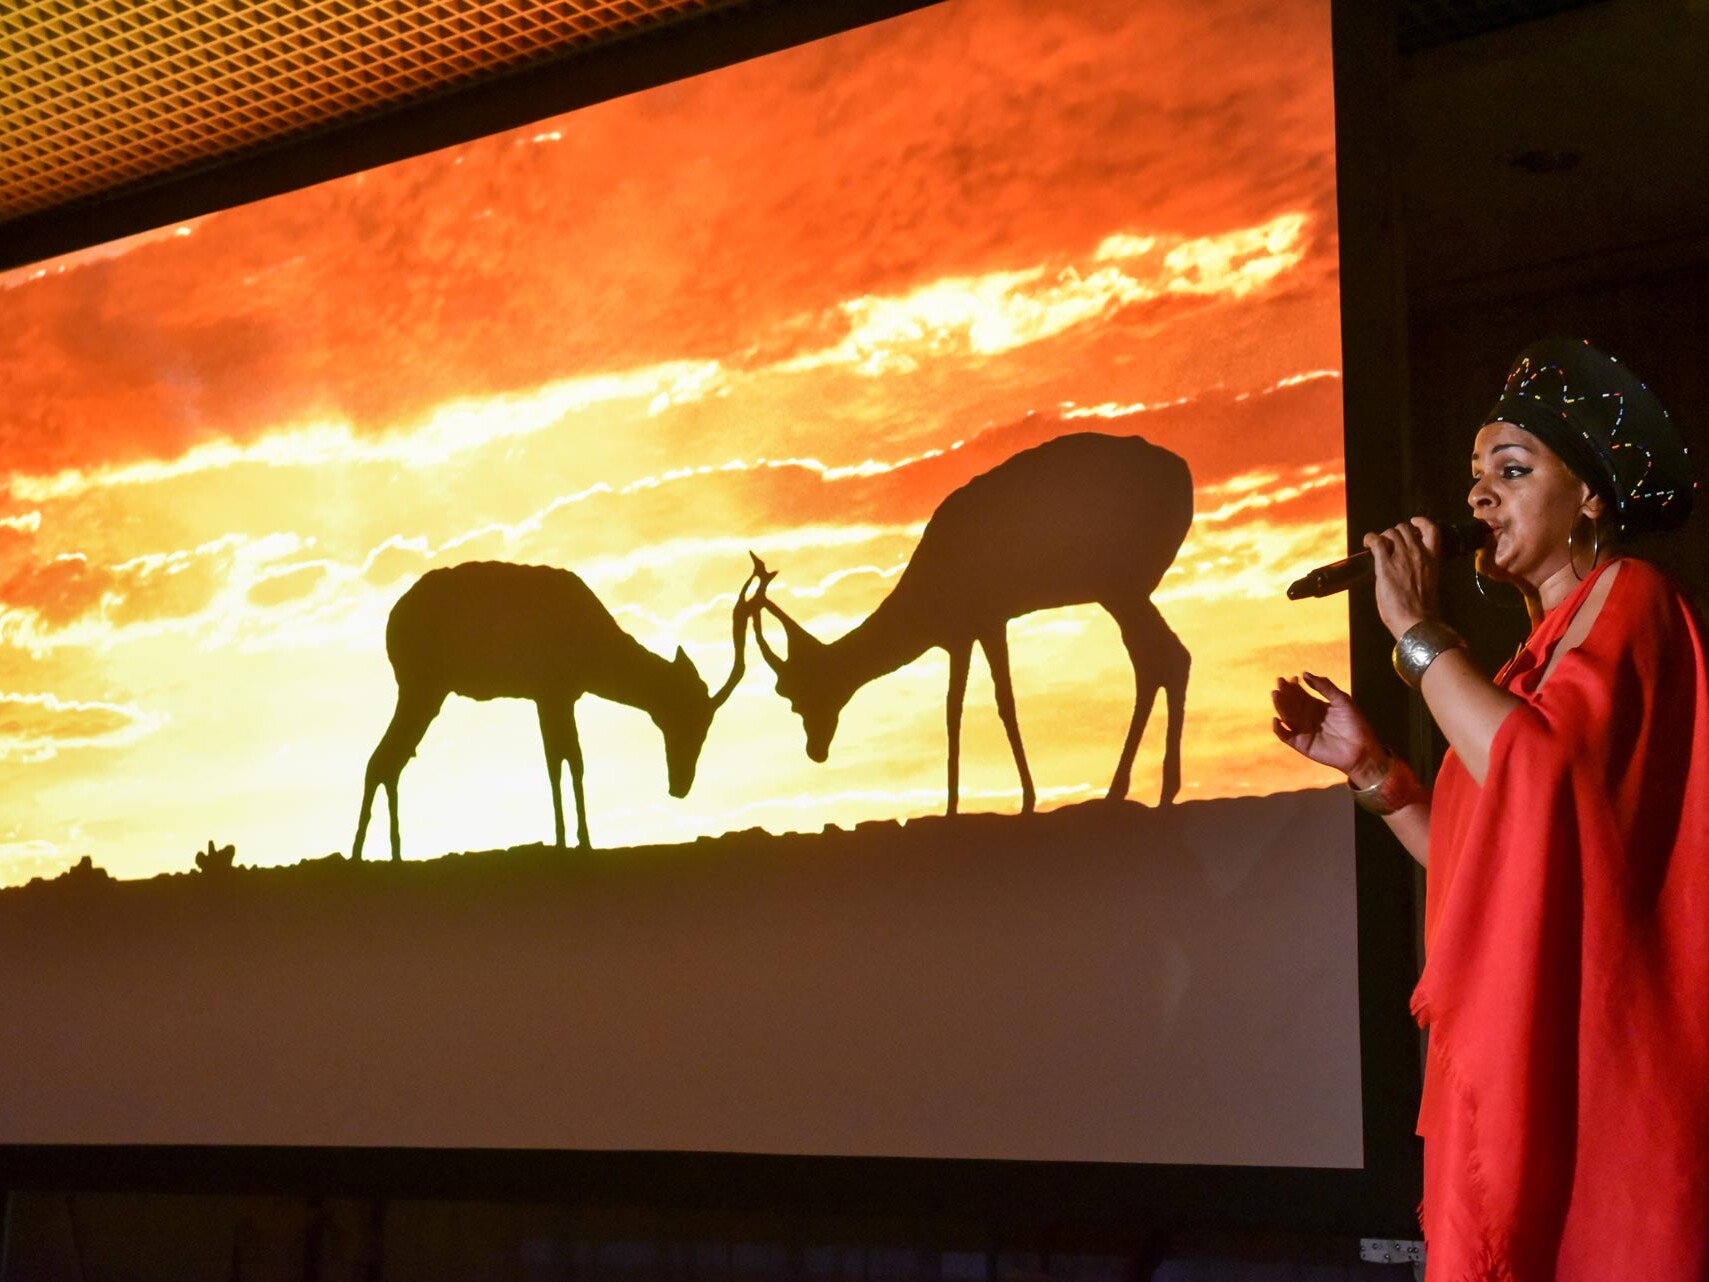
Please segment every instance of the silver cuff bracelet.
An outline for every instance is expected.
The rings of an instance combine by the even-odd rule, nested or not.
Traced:
[[[1449,650],[1466,646],[1465,640],[1450,626],[1438,619],[1425,618],[1407,630],[1396,642],[1392,656],[1394,671],[1409,685],[1415,689],[1420,687],[1425,671],[1442,654]]]
[[[1386,772],[1377,782],[1364,788],[1354,788],[1349,780],[1354,799],[1359,806],[1379,816],[1386,816],[1426,798],[1424,789],[1407,763],[1391,754]]]

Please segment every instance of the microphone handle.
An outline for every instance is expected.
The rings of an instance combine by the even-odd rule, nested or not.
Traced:
[[[1344,591],[1369,581],[1374,577],[1374,558],[1368,550],[1363,550],[1349,557],[1317,568],[1290,585],[1287,590],[1287,597],[1291,600],[1322,597]]]
[[[1374,578],[1374,560],[1369,550],[1363,550],[1346,558],[1317,568],[1290,585],[1286,594],[1290,600],[1321,597],[1342,592]],[[1470,519],[1442,526],[1442,557],[1451,558],[1472,553],[1482,546],[1491,531],[1480,521]]]

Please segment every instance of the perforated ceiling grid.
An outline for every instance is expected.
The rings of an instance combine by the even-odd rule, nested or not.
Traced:
[[[394,107],[735,2],[722,0],[178,0],[3,0],[0,4],[0,221],[299,135],[328,125]]]
[[[521,68],[745,0],[0,0],[0,222],[264,149],[269,145],[403,106]],[[1399,39],[1403,52],[1454,41],[1599,0],[1397,0]]]

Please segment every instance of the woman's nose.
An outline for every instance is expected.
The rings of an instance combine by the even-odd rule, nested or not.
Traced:
[[[1495,500],[1493,493],[1488,489],[1481,478],[1473,484],[1468,494],[1468,503],[1474,513],[1478,513],[1494,504]]]

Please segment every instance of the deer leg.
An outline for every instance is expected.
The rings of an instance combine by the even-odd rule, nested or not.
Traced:
[[[353,842],[351,858],[358,861],[362,859],[362,852],[367,829],[370,819],[372,801],[377,785],[371,763],[365,779],[364,791],[360,811],[358,825]]]
[[[1136,694],[1134,714],[1108,797],[1113,800],[1125,799],[1131,779],[1131,768],[1158,690],[1165,690],[1168,715],[1160,804],[1168,804],[1180,790],[1180,746],[1186,684],[1190,665],[1190,655],[1152,603],[1145,600],[1130,613],[1115,614],[1134,669]]]
[[[947,767],[947,814],[952,816],[957,813],[959,788],[959,759],[961,718],[970,665],[972,646],[972,642],[949,648],[950,673],[946,704],[946,721],[948,760]]]
[[[996,631],[980,640],[992,677],[997,710],[1007,735],[1019,774],[1022,792],[1022,814],[1032,813],[1035,807],[1035,789],[1025,755],[1019,728],[1012,684],[1005,630],[1000,626]]]
[[[1125,800],[1130,787],[1132,767],[1161,683],[1155,676],[1155,658],[1156,630],[1147,611],[1161,624],[1161,618],[1147,602],[1135,610],[1110,611],[1117,621],[1133,670],[1135,685],[1135,702],[1126,737],[1107,796],[1110,801]]]
[[[546,701],[537,701],[541,732],[552,795],[555,827],[555,844],[560,849],[565,848],[566,833],[562,807],[561,764],[568,761],[576,810],[578,846],[585,849],[589,846],[583,792],[583,762],[574,717],[574,700],[570,700],[561,712],[554,706],[549,707]]]
[[[1159,615],[1162,631],[1168,642],[1163,684],[1167,702],[1168,724],[1163,769],[1160,805],[1168,805],[1179,792],[1181,781],[1181,746],[1184,721],[1186,691],[1191,667],[1190,653]]]
[[[391,851],[393,860],[401,859],[398,819],[397,784],[403,768],[412,757],[428,726],[437,714],[443,702],[444,694],[427,699],[408,696],[400,690],[398,702],[391,721],[369,760],[365,774],[364,793],[357,830],[352,847],[352,859],[360,861],[376,788],[385,786],[389,805]]]
[[[563,849],[565,845],[565,829],[562,811],[561,778],[561,764],[564,754],[558,716],[545,700],[537,700],[537,713],[553,805],[556,848]]]
[[[584,762],[575,719],[575,702],[572,698],[567,711],[565,722],[567,732],[565,755],[569,764],[574,802],[576,807],[578,848],[585,850],[591,848],[586,817],[586,809],[583,786],[583,774]]]

